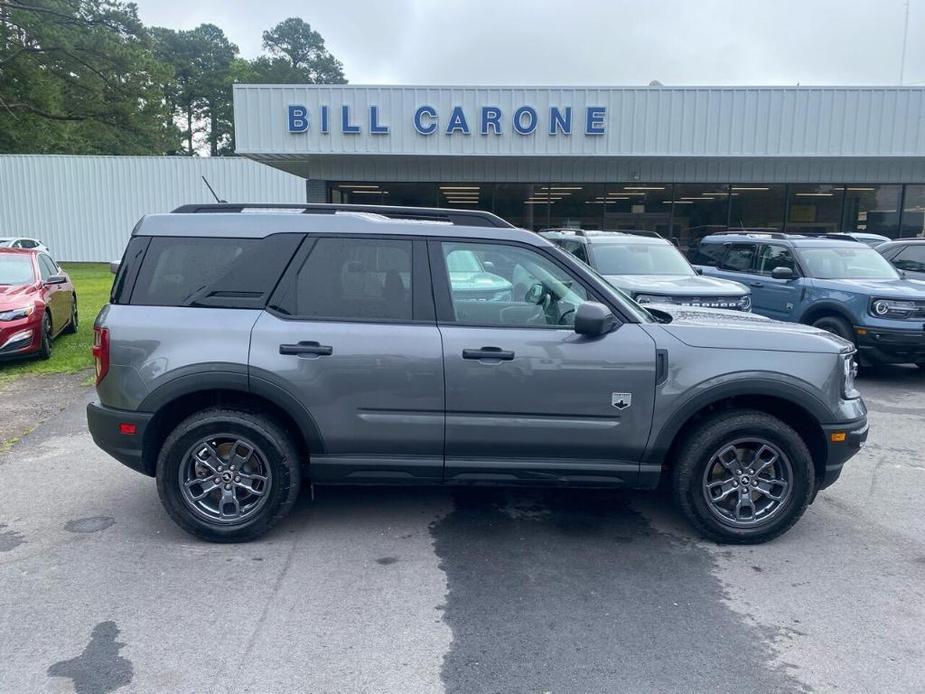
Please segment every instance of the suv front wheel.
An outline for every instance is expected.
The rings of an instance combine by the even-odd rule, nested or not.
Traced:
[[[300,484],[299,456],[291,439],[275,421],[264,416],[238,410],[214,408],[195,414],[181,422],[169,435],[163,445],[157,462],[156,475],[158,492],[163,505],[172,519],[186,531],[202,539],[215,542],[239,542],[251,540],[263,534],[290,511],[297,497]]]
[[[673,471],[673,484],[675,497],[686,517],[702,534],[718,542],[748,544],[764,542],[783,534],[800,518],[810,501],[815,483],[813,462],[804,441],[791,427],[776,417],[757,411],[740,411],[711,417],[699,424],[686,440]]]

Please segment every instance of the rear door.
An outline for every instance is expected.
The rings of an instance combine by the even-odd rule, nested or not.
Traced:
[[[756,281],[762,285],[757,288],[761,293],[761,312],[771,318],[787,321],[793,320],[795,308],[799,303],[803,288],[800,282],[800,271],[791,249],[781,244],[763,243],[758,248],[756,272],[759,277]],[[772,271],[778,267],[787,267],[795,274],[791,280],[773,279]],[[752,284],[753,302],[757,307],[754,284]]]
[[[649,433],[653,406],[656,358],[654,342],[638,324],[626,323],[607,335],[591,338],[576,334],[572,327],[575,309],[586,299],[599,300],[592,289],[560,263],[558,258],[529,246],[499,242],[431,241],[431,261],[444,353],[446,381],[446,480],[457,483],[480,481],[582,481],[590,483],[633,484],[637,478],[639,461]],[[475,296],[445,269],[459,253],[494,259],[493,265],[513,287],[529,277],[527,291],[488,299]]]
[[[748,286],[752,293],[752,309],[759,313],[764,313],[764,307],[769,301],[764,291],[765,287],[764,277],[759,274],[756,268],[757,242],[732,242],[725,245],[725,251],[715,271],[709,272],[712,275],[740,282]]]
[[[435,321],[425,241],[393,236],[323,235],[311,238],[303,245],[253,329],[249,365],[251,389],[258,393],[283,391],[301,406],[298,413],[316,433],[310,463],[313,480],[333,482],[433,482],[443,479],[444,388],[441,340]]]

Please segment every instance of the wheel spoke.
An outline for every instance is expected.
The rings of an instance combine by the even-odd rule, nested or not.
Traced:
[[[191,498],[196,501],[203,499],[216,489],[220,487],[221,485],[215,482],[213,478],[208,477],[206,478],[197,478],[185,482],[185,486],[189,491]],[[194,492],[192,488],[197,485],[200,485],[200,491],[198,494]]]
[[[741,467],[737,451],[735,446],[730,445],[722,450],[715,456],[715,460],[728,470],[733,474]]]
[[[737,485],[734,485],[732,479],[725,480],[718,480],[707,485],[707,487],[710,492],[710,497],[714,503],[722,500],[734,493],[737,489]],[[718,487],[720,492],[715,491]]]
[[[734,509],[735,517],[736,521],[750,521],[754,519],[755,509],[750,493],[747,489],[739,488],[739,497]]]
[[[196,451],[194,456],[197,462],[208,468],[213,475],[220,474],[219,468],[223,467],[224,463],[214,449],[209,444],[205,443]]]
[[[242,489],[247,492],[256,496],[263,496],[266,490],[265,485],[264,487],[256,488],[253,485],[253,483],[249,484],[245,484],[244,482],[236,482],[235,485],[238,488]]]
[[[239,440],[234,443],[232,450],[232,456],[229,462],[230,465],[233,465],[235,470],[241,470],[251,459],[254,453],[254,448],[245,442]]]
[[[753,460],[751,464],[753,470],[752,474],[757,476],[776,462],[779,457],[778,453],[766,445],[762,445],[760,449],[756,452]],[[762,457],[766,454],[770,454],[768,458]]]
[[[220,517],[224,519],[234,518],[240,515],[241,510],[240,503],[237,498],[235,487],[226,488],[222,489],[222,493],[218,508]],[[233,509],[233,513],[228,513],[229,508]]]
[[[789,487],[789,483],[784,480],[768,480],[760,479],[754,490],[773,501],[781,501],[785,496]],[[775,487],[778,491],[775,492]]]

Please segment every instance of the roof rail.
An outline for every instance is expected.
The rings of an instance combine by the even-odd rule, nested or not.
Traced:
[[[769,231],[744,229],[742,230],[729,230],[712,232],[704,236],[746,236],[763,237],[779,239],[786,239],[801,235],[792,234],[776,231]]]
[[[601,235],[610,234],[625,234],[652,237],[655,238],[665,238],[657,232],[648,230],[621,229],[613,230],[588,230],[577,228],[546,228],[541,230],[537,233],[557,233],[570,234],[585,237],[601,234]]]
[[[479,210],[362,204],[318,203],[295,204],[285,203],[209,203],[207,204],[190,204],[182,205],[171,211],[175,213],[241,213],[247,210],[300,210],[305,214],[334,214],[338,212],[360,212],[377,214],[394,219],[445,222],[455,225],[506,228],[511,228],[515,226],[493,213]]]

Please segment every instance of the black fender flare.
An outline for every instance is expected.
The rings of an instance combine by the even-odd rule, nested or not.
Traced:
[[[833,314],[845,320],[853,327],[856,322],[853,316],[848,312],[838,303],[828,300],[813,303],[807,307],[799,317],[798,322],[805,324],[810,324],[807,319],[807,316],[814,316],[817,314]]]
[[[765,396],[788,402],[808,412],[819,425],[835,422],[833,416],[823,399],[801,387],[798,381],[779,380],[779,376],[773,379],[765,375],[747,375],[739,373],[735,381],[728,381],[712,385],[685,400],[662,418],[666,423],[652,438],[642,459],[643,464],[661,463],[678,435],[696,413],[713,404],[738,396]]]

